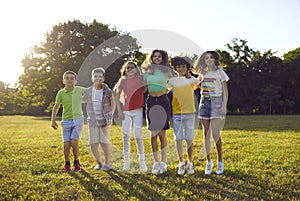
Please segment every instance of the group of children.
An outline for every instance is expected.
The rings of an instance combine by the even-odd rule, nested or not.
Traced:
[[[76,73],[68,71],[63,74],[63,81],[65,88],[60,90],[57,94],[51,117],[53,129],[57,129],[56,116],[61,104],[63,106],[62,127],[65,163],[63,171],[70,172],[70,151],[72,147],[74,158],[74,171],[80,171],[78,142],[83,124],[83,115],[81,107],[81,101],[87,102],[87,106],[89,141],[92,152],[97,162],[94,169],[107,171],[112,168],[110,158],[111,154],[110,133],[115,108],[117,108],[118,116],[122,121],[124,162],[122,167],[125,172],[130,170],[130,139],[132,126],[136,142],[141,173],[149,171],[145,161],[144,145],[142,136],[143,116],[143,108],[145,107],[146,118],[151,140],[151,145],[154,161],[151,173],[156,174],[164,174],[167,170],[166,156],[167,152],[167,143],[166,130],[170,128],[169,122],[172,115],[175,142],[179,161],[177,174],[181,175],[186,174],[194,174],[193,157],[193,146],[196,110],[194,98],[194,89],[201,87],[201,97],[197,117],[201,119],[207,160],[205,174],[211,174],[213,166],[210,155],[211,150],[210,143],[211,133],[216,145],[218,155],[217,174],[222,174],[224,170],[224,164],[222,156],[222,143],[220,135],[221,121],[226,114],[228,95],[227,82],[229,78],[219,65],[219,56],[217,52],[213,51],[204,52],[198,59],[192,69],[190,60],[186,57],[175,57],[171,59],[170,66],[167,52],[162,50],[153,50],[142,65],[142,70],[132,61],[126,62],[121,69],[121,77],[112,91],[104,82],[105,72],[104,68],[95,68],[92,72],[93,85],[87,89],[76,85]],[[184,159],[183,143],[185,139],[187,147],[187,164]],[[99,145],[103,148],[105,163],[103,164],[100,156]],[[144,94],[148,90],[148,95],[144,104]],[[170,105],[169,92],[173,93]],[[197,78],[191,75],[191,71],[199,76]],[[158,138],[160,142],[160,158],[159,153]]]

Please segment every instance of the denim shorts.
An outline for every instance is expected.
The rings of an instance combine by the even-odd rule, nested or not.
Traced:
[[[218,118],[223,118],[224,116],[225,115],[221,113],[222,101],[222,96],[217,96],[219,97],[201,97],[199,106],[198,117],[200,119],[204,119],[208,120]]]
[[[62,129],[62,134],[63,142],[68,142],[72,139],[75,140],[79,140],[81,131],[82,131],[83,126],[84,122],[84,118],[77,118],[79,119],[69,120],[63,120],[61,121]]]
[[[148,96],[147,100],[146,101],[146,110],[148,129],[151,130],[164,130],[169,129],[169,122],[171,114],[171,108],[169,99],[167,95],[161,95],[163,96],[156,97]]]
[[[174,135],[174,139],[177,140],[194,140],[195,117],[195,113],[190,113],[188,114],[173,114],[173,119]]]

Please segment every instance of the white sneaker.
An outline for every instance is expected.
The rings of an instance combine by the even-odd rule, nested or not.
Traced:
[[[194,170],[193,163],[188,162],[187,165],[187,172],[189,175],[194,174]]]
[[[206,165],[205,174],[208,175],[212,173],[213,162],[212,164],[212,162],[208,162]]]
[[[159,174],[160,172],[160,163],[158,162],[154,162],[153,164],[152,173],[155,174]]]
[[[126,172],[130,170],[130,161],[128,160],[124,160],[123,169],[124,172]]]
[[[185,162],[180,162],[177,166],[178,168],[178,172],[177,170],[178,175],[183,175],[185,172]]]
[[[143,172],[147,172],[148,170],[147,166],[144,160],[140,160],[140,171]]]
[[[217,173],[218,175],[223,173],[224,171],[224,162],[223,161],[219,161],[217,167],[216,175]]]
[[[164,162],[160,162],[160,174],[162,174],[166,172],[167,172],[167,164]]]
[[[102,169],[102,165],[98,163],[97,164],[94,168],[94,170],[101,170]]]

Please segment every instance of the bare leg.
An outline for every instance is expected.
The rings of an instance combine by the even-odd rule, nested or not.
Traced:
[[[158,134],[157,136],[157,131],[151,131],[151,143],[152,151],[155,162],[159,162],[158,153],[158,145],[157,138]]]
[[[183,149],[182,140],[176,140],[176,146],[179,159],[179,162],[183,162],[184,161],[183,154]]]
[[[187,143],[187,147],[188,159],[191,164],[193,161],[193,152],[194,148],[193,141],[191,140],[187,140],[186,143]]]
[[[161,160],[162,162],[166,162],[167,152],[167,143],[166,132],[167,131],[163,130],[161,131],[160,131],[158,135],[159,135],[160,140],[161,144]]]
[[[221,119],[213,119],[212,122],[211,127],[212,125],[212,133],[214,141],[215,142],[218,156],[218,161],[223,161],[222,156],[222,142],[220,133]]]
[[[211,157],[210,154],[211,150],[210,139],[210,120],[206,120],[202,119],[202,125],[204,138],[205,146],[207,161],[211,161]]]
[[[79,158],[79,145],[78,140],[71,139],[71,142],[70,143],[73,150],[74,160],[78,160]]]
[[[106,165],[110,166],[111,164],[111,160],[110,162],[111,156],[111,147],[110,143],[101,143],[101,146],[103,150],[105,159],[105,165]]]
[[[69,140],[68,142],[64,142],[64,155],[66,163],[68,161],[70,161],[70,153],[71,143]]]
[[[96,160],[98,164],[102,164],[100,154],[99,147],[99,143],[94,143],[96,144],[91,144],[91,150],[94,156],[94,157]]]

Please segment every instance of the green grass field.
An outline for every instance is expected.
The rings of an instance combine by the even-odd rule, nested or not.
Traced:
[[[113,171],[107,172],[93,170],[95,162],[90,152],[87,139],[87,126],[84,127],[80,147],[80,160],[84,169],[79,173],[64,174],[60,172],[64,164],[61,137],[61,130],[52,130],[49,118],[25,116],[0,116],[0,200],[118,200],[232,200],[300,200],[300,116],[228,116],[222,134],[225,165],[225,171],[223,175],[204,175],[205,162],[203,150],[202,130],[197,130],[195,138],[195,175],[178,176],[176,166],[178,162],[174,144],[172,129],[167,132],[168,138],[168,173],[156,176],[150,173],[153,160],[150,149],[149,134],[145,127],[143,133],[149,174],[139,174],[137,160],[135,143],[132,139],[132,171],[128,173],[122,173],[122,133],[119,126],[112,126],[111,139],[113,147]],[[216,153],[214,148],[212,158],[216,165]]]

